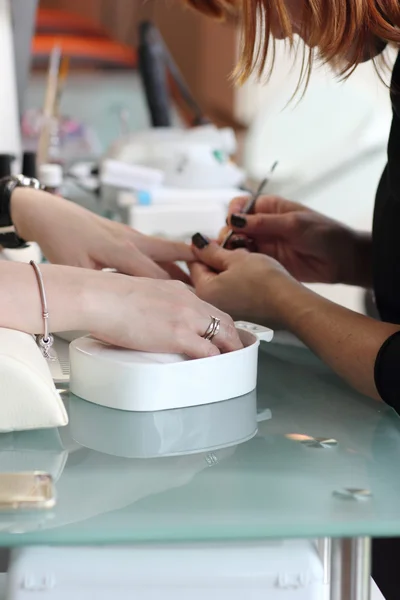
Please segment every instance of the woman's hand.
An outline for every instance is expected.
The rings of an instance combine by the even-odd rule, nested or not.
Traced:
[[[375,384],[375,366],[378,353],[388,338],[400,329],[399,325],[379,322],[347,309],[328,300],[310,290],[288,274],[274,259],[240,250],[229,251],[209,242],[197,233],[193,240],[196,247],[195,253],[202,262],[191,264],[192,278],[199,296],[232,313],[237,318],[243,318],[273,326],[277,324],[295,335],[334,370],[341,377],[363,394],[379,399],[379,394]],[[396,400],[395,408],[399,411],[399,404]]]
[[[112,268],[125,274],[163,279],[167,279],[171,276],[184,279],[183,274],[173,263],[177,261],[191,261],[193,257],[190,247],[180,242],[173,242],[143,235],[123,224],[113,222],[98,216],[71,202],[46,193],[18,187],[13,193],[11,209],[13,221],[20,236],[24,239],[37,242],[48,261],[56,264],[76,266],[92,269]]]
[[[192,358],[201,358],[239,349],[242,345],[231,317],[198,298],[182,282],[157,280],[55,265],[41,265],[49,312],[49,323],[51,332],[78,330],[90,332],[99,339],[121,347],[144,351],[186,354]],[[38,286],[32,267],[26,264],[2,262],[0,266],[0,278],[2,289],[0,296],[0,326],[32,333],[43,333],[42,310]],[[220,319],[220,329],[211,342],[202,338],[210,324],[212,316]]]
[[[254,241],[256,251],[266,254],[276,259],[298,280],[307,283],[345,283],[369,287],[372,281],[371,240],[370,235],[355,231],[323,215],[297,203],[273,196],[261,196],[255,205],[255,214],[249,215],[239,214],[248,199],[236,198],[231,204],[228,218],[229,228],[233,229],[236,235],[232,238],[231,247],[248,247],[247,239]],[[227,230],[222,230],[221,239],[225,236]]]
[[[201,300],[180,281],[161,281],[143,278],[131,278],[115,274],[101,274],[101,282],[87,290],[95,308],[93,317],[90,318],[90,330],[96,337],[119,346],[154,352],[169,352],[189,355],[194,358],[201,358],[238,349],[242,347],[239,337],[231,317]],[[211,343],[202,338],[208,328],[212,316],[221,319],[220,330]]]
[[[280,319],[277,291],[282,279],[293,279],[276,260],[261,254],[252,254],[243,249],[239,249],[230,251],[223,249],[215,243],[211,243],[199,233],[193,236],[194,252],[199,262],[195,262],[190,265],[190,271],[197,295],[204,300],[217,306],[222,310],[230,314],[236,320],[244,319],[274,326],[278,326]]]

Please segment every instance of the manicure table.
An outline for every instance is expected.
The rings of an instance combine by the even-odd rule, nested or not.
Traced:
[[[317,600],[370,600],[371,537],[400,536],[400,479],[397,474],[400,455],[400,420],[392,409],[353,392],[311,353],[299,345],[285,345],[279,342],[265,345],[260,352],[257,395],[258,411],[271,417],[259,423],[258,433],[250,440],[206,451],[166,456],[172,438],[180,434],[177,427],[169,427],[168,419],[157,423],[158,454],[146,459],[146,431],[129,424],[132,414],[121,412],[120,423],[114,417],[107,432],[103,421],[96,438],[96,424],[104,407],[92,405],[87,429],[82,420],[86,403],[64,391],[70,418],[69,426],[60,430],[16,433],[0,435],[0,470],[47,470],[55,479],[58,501],[52,512],[0,515],[0,546],[11,548],[6,597],[10,600],[45,597],[49,600],[100,598],[149,600],[155,598],[226,599]],[[229,426],[229,410],[224,417]],[[193,432],[186,431],[188,441]]]

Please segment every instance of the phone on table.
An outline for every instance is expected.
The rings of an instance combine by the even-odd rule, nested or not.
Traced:
[[[20,510],[42,510],[54,508],[56,502],[56,498],[54,484],[52,476],[44,472],[34,471],[31,472],[0,473],[0,511],[4,512]]]

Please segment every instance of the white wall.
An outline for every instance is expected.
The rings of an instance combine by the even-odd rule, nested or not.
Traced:
[[[19,128],[19,121],[14,51],[11,15],[9,0],[0,0],[0,46],[1,68],[0,103],[1,126],[0,127],[0,153],[9,154],[20,158],[21,148],[21,144]]]
[[[300,57],[294,61],[289,55],[284,42],[277,42],[276,61],[272,77],[267,84],[257,82],[254,77],[242,87],[238,89],[236,96],[236,117],[248,125],[260,109],[267,110],[269,103],[273,101],[277,93],[281,94],[282,89],[286,89],[286,101],[290,98],[296,86],[300,70]],[[379,79],[371,62],[359,66],[355,73],[351,77],[348,84],[344,81],[343,85],[354,85],[363,89],[368,94],[373,96],[376,100],[378,110],[390,110],[390,103],[388,89]],[[317,66],[312,75],[311,84],[314,79],[331,79],[336,76],[326,67]],[[390,55],[390,60],[394,60],[395,54],[393,51]],[[390,79],[390,74],[386,74],[386,81]]]

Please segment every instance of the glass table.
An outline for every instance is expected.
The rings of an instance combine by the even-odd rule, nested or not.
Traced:
[[[271,410],[271,418],[260,423],[258,433],[250,440],[231,446],[224,441],[224,447],[210,451],[165,457],[139,458],[136,443],[133,448],[121,443],[122,431],[129,440],[130,420],[134,429],[135,415],[115,411],[109,427],[95,441],[89,436],[87,440],[73,417],[67,427],[60,430],[6,434],[0,435],[0,471],[43,470],[53,473],[59,502],[53,512],[34,516],[17,515],[0,521],[0,545],[8,547],[45,545],[80,546],[133,544],[241,542],[295,538],[320,539],[328,578],[330,566],[331,600],[363,600],[368,597],[370,537],[400,536],[400,421],[395,412],[383,404],[368,399],[352,391],[305,348],[270,343],[260,350],[257,402],[259,411]],[[169,446],[169,437],[179,435],[179,431],[159,426],[160,448]],[[65,394],[70,412],[88,403]],[[104,408],[90,405],[92,427],[96,428],[96,417]],[[136,426],[135,438],[141,434]]]

